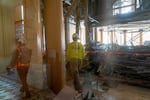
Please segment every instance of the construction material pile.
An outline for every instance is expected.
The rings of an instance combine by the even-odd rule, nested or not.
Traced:
[[[132,80],[140,80],[144,82],[146,84],[144,85],[149,84],[150,86],[150,46],[133,46],[135,47],[130,48],[132,47],[124,47],[117,49],[119,50],[113,51],[109,51],[106,53],[106,57],[104,58],[107,58],[105,62],[105,65],[107,65],[107,67],[111,67],[111,71],[113,71],[113,73],[123,76],[124,76],[129,79]]]

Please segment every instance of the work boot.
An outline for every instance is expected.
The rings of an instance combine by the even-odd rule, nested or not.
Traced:
[[[30,98],[31,96],[30,92],[26,92],[25,95],[24,99],[25,98]]]
[[[75,90],[76,90],[80,93],[82,93],[82,87],[80,82],[78,73],[75,73],[74,78],[74,84]]]
[[[24,92],[24,90],[22,86],[20,89],[20,92]]]

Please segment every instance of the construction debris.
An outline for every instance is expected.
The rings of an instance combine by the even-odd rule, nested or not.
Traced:
[[[138,80],[139,81],[140,79],[140,85],[146,86],[150,87],[150,47],[148,46],[135,46],[129,49],[129,47],[123,48],[123,49],[121,48],[115,51],[108,51],[103,58],[105,59],[104,70],[102,71],[106,73],[117,74],[119,77],[120,75],[122,76],[128,81]],[[137,83],[137,81],[134,82]]]

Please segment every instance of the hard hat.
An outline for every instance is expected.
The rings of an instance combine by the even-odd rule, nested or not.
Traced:
[[[72,36],[73,39],[79,39],[79,35],[76,33],[75,32]]]
[[[26,40],[24,38],[20,38],[19,37],[18,42],[22,44],[26,44]]]

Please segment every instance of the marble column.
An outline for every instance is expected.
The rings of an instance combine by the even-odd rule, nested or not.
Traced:
[[[40,9],[40,0],[25,0],[23,1],[24,9],[24,35],[27,41],[27,43],[28,47],[32,49],[31,65],[30,68],[29,72],[29,76],[28,80],[30,85],[37,88],[42,89],[45,84],[43,84],[44,78],[44,73],[43,69],[44,69],[43,65],[42,50],[42,35],[41,26]]]
[[[50,88],[56,93],[57,93],[64,87],[65,77],[65,69],[64,71],[65,65],[65,36],[63,28],[64,27],[63,22],[63,13],[62,0],[44,0],[44,19],[46,35],[46,39],[47,55],[47,59],[50,65],[48,69],[49,73],[49,81],[48,83]]]

